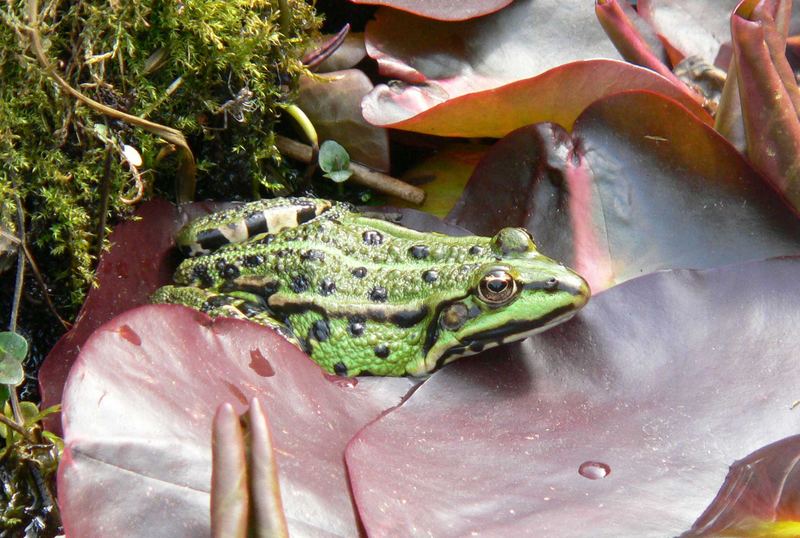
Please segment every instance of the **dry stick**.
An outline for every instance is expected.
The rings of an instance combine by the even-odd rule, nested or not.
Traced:
[[[119,111],[94,100],[84,95],[74,88],[55,71],[45,54],[38,28],[38,0],[28,0],[29,34],[33,51],[42,68],[69,94],[91,108],[108,116],[140,127],[160,137],[166,141],[178,147],[181,157],[179,175],[183,181],[178,193],[178,201],[192,201],[194,194],[196,168],[193,155],[183,134],[179,130]]]
[[[421,189],[390,176],[373,170],[365,166],[351,162],[349,169],[353,172],[352,180],[373,189],[402,199],[420,205],[425,199],[425,192]],[[294,159],[308,164],[313,158],[313,152],[310,146],[279,135],[276,138],[276,145],[280,152]]]

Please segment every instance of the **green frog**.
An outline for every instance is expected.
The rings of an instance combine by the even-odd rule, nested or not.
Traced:
[[[158,289],[152,302],[185,304],[212,315],[246,318],[276,329],[310,355],[323,369],[342,376],[371,375],[393,376],[424,375],[453,360],[529,336],[568,319],[589,300],[590,292],[585,280],[565,266],[539,253],[529,233],[523,228],[504,228],[492,237],[470,236],[457,237],[416,231],[356,212],[352,205],[314,198],[280,198],[253,202],[191,222],[178,233],[177,244],[187,257],[174,274],[175,284]]]

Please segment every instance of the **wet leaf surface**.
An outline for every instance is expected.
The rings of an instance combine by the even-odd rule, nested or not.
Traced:
[[[724,139],[675,102],[647,92],[629,92],[594,102],[577,120],[571,134],[549,123],[523,128],[498,141],[479,165],[447,221],[467,227],[477,234],[490,234],[503,226],[523,226],[531,230],[543,253],[570,264],[586,277],[595,292],[632,277],[667,268],[708,268],[737,262],[800,252],[800,222],[782,199],[750,165]]]
[[[211,469],[211,421],[218,405],[228,401],[241,414],[251,398],[258,397],[269,414],[277,456],[284,507],[292,536],[353,536],[358,534],[342,456],[345,444],[360,428],[399,401],[414,384],[410,379],[364,378],[356,380],[327,375],[309,358],[271,330],[245,321],[225,319],[212,322],[207,316],[177,305],[149,305],[124,313],[96,331],[84,345],[65,389],[63,414],[66,451],[59,472],[59,495],[67,535],[208,536]]]
[[[390,0],[351,0],[355,4],[364,4],[381,5],[413,13],[428,18],[449,21],[458,21],[477,17],[491,13],[501,9],[509,4],[514,0]]]
[[[796,329],[800,316],[800,259],[781,259],[703,271],[672,271],[647,275],[597,295],[575,319],[518,345],[501,347],[486,356],[456,362],[431,376],[404,404],[362,430],[348,446],[347,459],[354,495],[367,532],[373,536],[434,535],[560,536],[565,537],[672,536],[688,529],[722,485],[730,464],[763,446],[798,432],[800,415],[790,407],[797,398]]]

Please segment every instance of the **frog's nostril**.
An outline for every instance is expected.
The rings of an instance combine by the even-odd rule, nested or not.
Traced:
[[[550,277],[545,283],[545,287],[550,290],[555,289],[557,288],[559,284],[559,280],[554,277]]]

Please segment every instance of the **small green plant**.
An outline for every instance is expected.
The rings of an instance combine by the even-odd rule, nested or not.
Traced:
[[[64,442],[53,433],[43,430],[42,419],[59,411],[61,406],[54,406],[42,411],[32,402],[18,401],[14,390],[24,379],[22,363],[28,352],[28,342],[20,335],[14,332],[0,332],[0,383],[4,384],[0,393],[2,408],[0,415],[0,437],[3,441],[3,446],[0,450],[0,529],[13,532],[23,532],[27,535],[41,535],[45,530],[51,536],[60,524],[57,509],[50,485],[54,479]]]
[[[325,172],[324,176],[330,179],[336,183],[341,183],[349,179],[353,173],[349,168],[350,164],[350,158],[348,153],[345,148],[335,141],[331,140],[326,140],[320,147],[318,160],[320,168]]]

